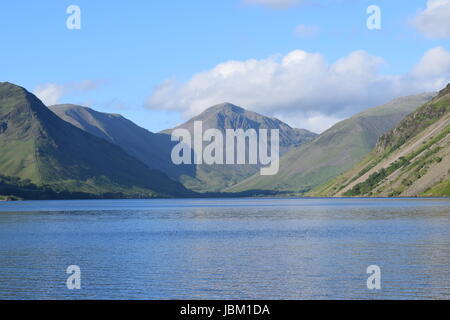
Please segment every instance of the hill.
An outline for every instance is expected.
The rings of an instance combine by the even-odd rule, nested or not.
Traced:
[[[38,98],[21,87],[10,83],[0,83],[0,151],[0,175],[28,180],[38,186],[46,186],[57,192],[79,192],[99,195],[107,193],[122,193],[132,197],[170,196],[188,194],[187,190],[178,183],[170,179],[164,174],[155,170],[151,170],[142,163],[129,155],[117,146],[77,128],[58,117],[45,106]]]
[[[450,84],[431,101],[425,104],[417,110],[409,115],[392,130],[381,136],[374,150],[360,163],[346,173],[315,190],[311,195],[335,196],[450,196]]]
[[[192,166],[184,165],[178,166],[173,164],[171,160],[171,152],[173,147],[176,143],[171,141],[170,135],[166,134],[155,134],[139,126],[120,115],[100,112],[94,110],[90,108],[77,105],[67,104],[50,106],[48,108],[62,119],[83,130],[89,133],[119,146],[130,155],[147,165],[149,168],[159,170],[171,177],[177,179],[183,175],[195,175],[195,168]]]
[[[285,193],[304,194],[350,169],[367,155],[376,144],[379,137],[397,124],[408,114],[432,98],[434,94],[421,94],[396,99],[384,105],[367,110],[348,119],[338,123],[320,135],[311,142],[295,148],[286,154],[281,160],[279,173],[274,176],[261,176],[257,174],[230,188],[226,191],[235,192],[252,191],[257,192],[276,191]]]

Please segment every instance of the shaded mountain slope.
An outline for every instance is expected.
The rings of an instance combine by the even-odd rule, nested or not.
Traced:
[[[49,108],[62,119],[85,131],[119,146],[130,155],[147,165],[149,168],[159,170],[171,177],[177,179],[182,175],[195,175],[195,167],[186,165],[177,166],[172,163],[171,158],[171,153],[172,149],[176,143],[171,141],[171,137],[166,134],[155,134],[135,124],[121,115],[99,112],[89,108],[76,105],[67,104],[50,106]]]
[[[0,174],[4,176],[17,177],[28,180],[37,185],[46,185],[56,190],[97,194],[113,192],[142,197],[175,195],[188,194],[187,190],[177,183],[171,180],[164,174],[158,171],[149,169],[141,162],[130,156],[117,146],[92,135],[62,120],[52,112],[38,99],[23,88],[9,83],[0,83]]]

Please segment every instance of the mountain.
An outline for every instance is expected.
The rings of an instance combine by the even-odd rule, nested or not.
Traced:
[[[258,191],[274,191],[288,193],[303,194],[326,182],[351,168],[373,149],[381,135],[391,129],[397,124],[408,114],[432,98],[434,94],[420,94],[396,99],[384,105],[367,110],[348,119],[338,123],[320,135],[311,142],[295,148],[282,157],[280,164],[280,172],[274,176],[261,176],[257,174],[228,189],[229,192]]]
[[[98,112],[90,108],[74,105],[57,105],[48,107],[62,119],[85,131],[119,146],[130,155],[146,164],[149,168],[158,169],[184,184],[187,188],[202,192],[217,192],[250,176],[259,170],[259,165],[174,165],[171,159],[171,152],[176,143],[171,141],[171,133],[173,129],[166,130],[160,133],[153,133],[138,126],[120,115]],[[193,134],[194,121],[202,121],[204,130],[212,128],[218,129],[223,132],[227,129],[280,129],[280,152],[283,153],[314,138],[316,134],[300,129],[295,129],[276,119],[263,116],[228,103],[212,107],[177,128],[186,128]]]
[[[184,195],[189,193],[185,188],[159,171],[151,170],[141,162],[130,156],[117,146],[104,140],[94,136],[62,120],[52,112],[36,97],[23,88],[10,83],[1,82],[0,87],[0,152],[0,176],[17,177],[38,186],[45,186],[57,191],[97,194],[113,193],[125,196],[142,197]]]
[[[149,168],[159,170],[171,177],[177,179],[183,175],[195,175],[195,167],[186,165],[176,166],[171,160],[171,152],[176,143],[171,141],[170,135],[164,134],[155,134],[135,124],[131,121],[118,114],[103,113],[94,110],[90,108],[77,105],[67,104],[50,106],[48,108],[62,119],[83,130],[119,146],[130,155],[147,165]]]
[[[210,129],[218,129],[223,133],[228,129],[241,129],[245,130],[252,129],[278,129],[280,136],[280,154],[284,154],[293,148],[301,145],[313,139],[318,135],[309,131],[301,129],[296,129],[277,119],[264,116],[254,112],[249,111],[229,103],[224,103],[209,108],[200,114],[181,125],[175,128],[163,131],[162,133],[169,134],[175,129],[183,128],[188,130],[193,137],[194,125],[195,121],[202,121],[203,131]],[[251,176],[260,170],[260,165],[196,165],[195,176],[184,176],[181,180],[186,187],[193,190],[201,192],[207,191],[212,192],[219,192]]]
[[[375,148],[363,161],[341,176],[314,190],[313,195],[338,196],[450,196],[450,84],[441,91],[435,98],[409,115],[392,130],[381,136]]]
[[[298,146],[310,141],[318,135],[304,129],[298,129],[290,127],[289,125],[275,118],[267,117],[251,111],[246,110],[242,108],[229,103],[223,103],[209,108],[199,115],[193,118],[181,125],[175,128],[162,131],[169,134],[175,129],[182,128],[189,130],[193,134],[194,121],[202,121],[204,131],[211,128],[220,130],[224,133],[226,129],[242,129],[244,130],[253,129],[257,130],[262,129],[280,129],[280,152],[284,153],[293,147]]]

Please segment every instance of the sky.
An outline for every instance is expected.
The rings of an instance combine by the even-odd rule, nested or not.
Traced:
[[[131,0],[127,1],[85,0],[49,0],[33,1],[17,0],[0,3],[0,80],[15,83],[34,93],[46,104],[70,103],[88,106],[102,112],[117,113],[154,132],[175,126],[213,105],[228,102],[265,115],[276,117],[295,127],[321,132],[337,122],[370,107],[379,105],[399,96],[439,90],[450,81],[450,0],[191,0]],[[80,29],[67,27],[75,21],[73,11],[66,12],[73,4],[80,9]]]

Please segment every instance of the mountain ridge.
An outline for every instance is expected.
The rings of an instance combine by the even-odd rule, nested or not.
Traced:
[[[365,196],[369,197],[378,196],[450,196],[450,143],[450,84],[430,101],[406,117],[393,129],[381,136],[375,148],[367,155],[365,159],[340,176],[317,188],[309,195],[316,196]]]
[[[174,128],[162,131],[162,133],[170,134],[173,130],[182,128],[187,130],[193,135],[194,122],[201,121],[203,126],[203,130],[214,129],[218,129],[224,133],[226,129],[241,129],[245,130],[252,129],[278,129],[280,134],[280,155],[284,154],[293,148],[310,141],[318,135],[304,129],[296,129],[291,127],[287,124],[275,118],[267,117],[229,103],[223,103],[211,107],[182,124]],[[196,165],[196,177],[185,177],[184,184],[187,188],[200,192],[204,191],[221,192],[260,171],[261,165]]]
[[[163,130],[162,133],[169,133],[175,129],[183,128],[192,131],[194,121],[203,121],[204,130],[212,128],[223,131],[226,129],[241,129],[245,130],[252,129],[280,129],[280,147],[290,147],[294,144],[298,145],[315,138],[317,134],[305,129],[300,129],[294,128],[276,118],[265,116],[255,112],[247,110],[243,108],[230,103],[222,103],[210,107],[198,115],[190,119],[182,124],[170,129]]]
[[[55,192],[76,198],[87,198],[104,194],[120,197],[193,196],[196,192],[237,194],[300,194],[308,196],[353,196],[440,195],[449,193],[450,183],[444,169],[450,166],[448,147],[450,124],[450,84],[437,94],[429,93],[397,98],[381,106],[368,109],[335,125],[319,135],[306,130],[293,128],[278,119],[264,116],[229,103],[215,105],[175,128],[155,133],[140,127],[121,115],[101,112],[82,106],[67,104],[47,107],[35,96],[23,88],[7,82],[0,82],[0,172],[0,190],[11,190],[39,197],[39,193],[59,197]],[[170,154],[177,142],[171,141],[171,131],[183,127],[192,133],[194,121],[202,121],[204,131],[210,128],[218,129],[223,132],[227,129],[280,129],[280,149],[282,156],[280,170],[277,176],[259,176],[260,165],[195,165],[177,166],[172,163]],[[415,167],[419,175],[411,174],[410,169]],[[20,192],[20,186],[27,187]]]
[[[224,187],[237,182],[258,171],[261,166],[217,165],[207,166],[185,165],[177,166],[172,163],[171,156],[172,149],[178,142],[171,142],[171,133],[173,129],[168,129],[157,133],[153,133],[136,125],[129,120],[119,115],[99,112],[89,108],[76,105],[55,105],[48,108],[62,119],[74,125],[79,128],[119,146],[129,154],[145,163],[148,167],[160,170],[176,180],[184,184],[187,188],[199,192],[220,192]],[[294,129],[277,119],[263,116],[228,103],[223,103],[209,108],[202,113],[175,128],[187,128],[192,134],[194,121],[203,121],[204,129],[217,128],[223,131],[227,129],[280,128],[281,141],[281,153],[285,152],[291,148],[310,140],[317,135],[303,129]]]
[[[280,171],[276,176],[266,177],[255,175],[226,190],[230,192],[241,192],[254,190],[256,193],[270,191],[276,191],[285,193],[304,194],[344,172],[360,161],[376,144],[380,136],[394,126],[409,113],[433,97],[434,93],[426,93],[395,99],[381,106],[368,109],[350,118],[337,123],[310,142],[292,150],[281,158],[280,165]]]
[[[62,120],[52,112],[35,96],[23,88],[13,84],[2,82],[0,86],[0,148],[2,152],[0,156],[0,174],[29,180],[38,185],[51,187],[55,190],[99,194],[112,192],[134,194],[134,196],[168,196],[176,194],[190,194],[187,190],[158,171],[149,169],[141,162],[128,155],[119,147],[96,137]]]
[[[194,174],[194,168],[191,166],[177,166],[172,163],[170,155],[175,142],[172,142],[170,136],[166,134],[154,133],[135,124],[121,115],[101,112],[95,110],[91,108],[72,104],[57,105],[49,106],[50,110],[63,120],[89,133],[119,146],[130,155],[144,163],[149,168],[161,171],[174,179],[178,179],[179,176],[184,175]]]

